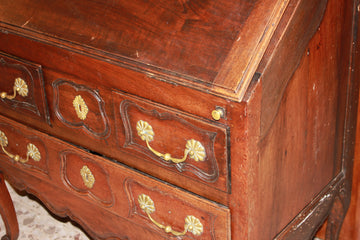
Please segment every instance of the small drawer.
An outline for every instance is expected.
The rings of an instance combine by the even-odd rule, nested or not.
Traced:
[[[102,139],[108,136],[110,129],[109,123],[105,109],[105,102],[103,98],[96,89],[93,89],[85,85],[77,83],[65,78],[59,78],[52,82],[53,94],[53,110],[60,121],[68,127],[75,129],[80,129],[87,135],[94,139]]]
[[[228,192],[229,180],[228,141],[228,130],[226,126],[212,123],[150,101],[142,99],[122,93],[114,92],[115,114],[118,149],[138,157],[141,160],[134,160],[132,164],[138,168],[144,160],[162,167],[165,170],[193,179],[195,183],[200,182],[224,192]],[[145,170],[141,169],[153,175],[151,168]]]
[[[3,121],[0,121],[0,161],[5,161],[20,168],[36,172],[44,176],[48,176],[49,172],[48,167],[48,150],[43,140],[35,135],[27,129],[22,128],[18,128],[14,126]]]
[[[127,178],[125,184],[126,192],[130,207],[129,220],[153,230],[164,236],[168,236],[169,239],[178,237],[181,239],[230,239],[230,216],[229,209],[200,199],[182,192],[173,190],[153,182],[149,182],[135,178]]]
[[[102,164],[98,163],[93,160],[87,155],[82,155],[77,152],[70,149],[59,151],[59,156],[61,160],[61,177],[65,185],[80,195],[88,196],[94,201],[106,207],[112,206],[114,202],[114,198],[112,190],[109,184],[109,176],[106,170],[102,166]]]
[[[49,124],[50,120],[47,105],[45,94],[42,69],[40,65],[0,52],[0,110],[2,114],[16,119],[22,122],[26,121],[30,122],[31,120],[36,119],[43,121]]]

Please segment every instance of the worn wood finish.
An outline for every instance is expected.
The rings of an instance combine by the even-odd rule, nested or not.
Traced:
[[[360,144],[359,140],[360,134],[360,121],[359,117],[357,123],[355,152],[353,172],[351,200],[350,206],[342,227],[340,234],[340,239],[344,239],[344,240],[348,239],[359,240],[360,238],[360,208],[359,196],[360,186],[359,188],[360,182],[359,174],[360,170]],[[359,111],[360,109],[358,109],[358,113]]]
[[[48,123],[17,111],[6,111],[10,106],[1,107],[1,127],[8,137],[7,151],[25,159],[27,144],[34,143],[43,158],[39,161],[17,161],[1,152],[0,169],[15,186],[35,195],[56,214],[70,217],[82,225],[96,239],[171,239],[171,234],[155,227],[136,199],[144,192],[155,201],[156,211],[150,215],[162,224],[180,232],[189,211],[200,217],[204,224],[204,233],[198,237],[187,233],[183,239],[310,239],[327,218],[327,239],[336,239],[349,202],[352,157],[358,86],[358,78],[354,77],[353,70],[358,69],[353,45],[359,44],[354,36],[358,14],[355,10],[359,0],[323,0],[191,1],[92,1],[79,0],[75,6],[72,1],[4,0],[0,6],[0,52],[10,58],[42,68],[44,97],[42,104],[48,107]],[[212,116],[212,111],[221,109],[223,114],[217,121]],[[185,156],[184,162],[172,163],[169,156],[179,159]],[[200,142],[187,150],[187,142]],[[143,134],[154,134],[147,143]],[[144,128],[140,120],[152,126]],[[200,152],[201,159],[192,157]],[[11,77],[8,70],[5,77]]]
[[[342,229],[340,233],[340,239],[352,239],[356,240],[360,239],[360,234],[359,230],[360,222],[360,209],[358,206],[360,205],[359,200],[359,185],[360,181],[359,176],[360,169],[359,160],[360,155],[359,154],[359,138],[360,134],[359,121],[358,117],[358,121],[356,133],[356,141],[354,161],[354,165],[353,172],[351,200],[350,206],[343,225]]]
[[[0,70],[3,74],[1,81],[1,86],[0,93],[6,95],[1,97],[0,108],[3,113],[13,112],[13,114],[19,113],[18,114],[31,116],[35,121],[40,120],[49,123],[50,119],[49,118],[48,107],[46,103],[43,75],[41,66],[0,52]],[[19,86],[20,90],[16,90]]]
[[[84,151],[46,135],[28,129],[24,126],[0,117],[0,130],[7,133],[8,139],[20,139],[31,134],[31,139],[37,139],[46,143],[44,148],[49,157],[43,156],[41,160],[47,163],[48,169],[46,173],[38,169],[8,158],[5,154],[1,153],[0,158],[2,162],[1,170],[6,169],[11,169],[10,180],[16,183],[20,189],[24,189],[45,201],[52,211],[64,217],[68,216],[81,223],[92,234],[95,239],[106,239],[111,236],[121,239],[128,235],[130,239],[142,238],[151,239],[167,238],[167,233],[153,224],[141,209],[138,200],[139,195],[146,194],[154,201],[155,211],[151,216],[156,220],[172,227],[179,232],[184,231],[184,220],[189,215],[194,216],[199,219],[203,226],[203,232],[201,236],[207,239],[231,239],[229,230],[230,216],[228,208],[185,192],[181,190],[160,182],[120,165],[97,156],[90,156]],[[105,224],[106,226],[97,223],[100,219],[93,221],[97,211],[102,213],[106,219],[114,219],[112,223]],[[126,225],[135,225],[139,229],[134,233],[131,226],[128,230],[118,228],[120,223],[127,221]],[[81,173],[85,165],[90,171],[85,180]],[[90,174],[94,181],[92,186],[86,185],[86,179],[90,179]],[[44,189],[48,189],[52,194],[43,194]],[[18,131],[10,132],[8,128],[14,128]],[[6,150],[12,153],[15,146]],[[22,180],[14,176],[25,176]],[[147,236],[144,232],[153,232]],[[73,199],[71,205],[68,198]],[[136,235],[137,231],[141,231],[140,235]],[[80,213],[85,210],[86,214]],[[190,238],[192,233],[188,233]]]
[[[264,225],[271,219],[270,223],[276,226],[287,226],[289,216],[296,216],[308,202],[318,195],[325,186],[336,176],[340,173],[342,163],[341,151],[337,147],[342,144],[344,128],[337,129],[338,123],[344,121],[345,116],[339,114],[345,112],[346,94],[349,76],[348,70],[342,67],[342,59],[350,59],[351,41],[348,36],[352,28],[352,12],[354,8],[350,8],[351,14],[347,13],[348,9],[341,1],[329,1],[322,23],[317,32],[310,42],[297,70],[294,74],[286,88],[274,120],[263,119],[272,121],[272,125],[264,137],[260,140],[259,171],[266,173],[260,176],[259,184],[260,188],[258,198],[273,199],[269,201],[259,201],[260,209],[258,220],[262,219],[259,225]],[[265,239],[273,237],[277,230],[273,229]],[[316,221],[322,222],[328,216],[325,214]],[[338,46],[343,46],[344,50],[339,52]],[[338,193],[333,192],[331,202]],[[332,164],[325,164],[331,159]],[[347,3],[353,6],[353,2],[349,1]],[[291,182],[284,180],[292,178]],[[298,175],[294,179],[290,176]],[[302,194],[297,193],[303,190]],[[333,34],[335,30],[338,34]],[[294,173],[293,169],[297,169]]]
[[[139,1],[130,3],[126,1],[114,2],[105,2],[91,1],[84,5],[80,4],[75,5],[70,1],[53,1],[51,5],[44,1],[39,1],[35,4],[29,0],[16,2],[17,10],[13,13],[5,9],[15,9],[14,3],[10,1],[3,2],[3,7],[0,13],[3,17],[2,21],[9,23],[15,27],[20,26],[24,30],[43,39],[49,40],[49,36],[55,36],[50,41],[60,42],[67,45],[69,41],[76,44],[78,48],[84,51],[90,51],[94,49],[99,52],[104,53],[110,58],[117,58],[126,65],[152,72],[157,73],[183,77],[182,82],[186,81],[195,87],[202,89],[207,89],[223,94],[238,98],[243,96],[270,38],[286,7],[288,1],[282,0],[273,1],[269,0],[253,1],[189,1]],[[234,74],[243,75],[241,90],[238,94],[239,77]],[[58,9],[57,13],[48,14],[51,9]],[[32,15],[34,11],[38,12],[36,18]],[[212,82],[220,89],[212,88]],[[116,24],[111,25],[107,24],[115,21]],[[192,55],[184,54],[191,51]],[[219,72],[221,77],[216,77]],[[150,71],[149,66],[153,66]]]
[[[5,184],[5,180],[3,175],[0,171],[0,214],[5,224],[6,230],[6,235],[1,238],[3,240],[14,240],[18,238],[19,232],[19,227],[14,207],[9,193]]]
[[[360,129],[360,119],[358,116],[357,120],[356,137],[355,146],[354,165],[352,171],[353,172],[352,185],[349,181],[349,187],[352,186],[351,201],[350,206],[343,225],[342,229],[340,233],[340,239],[352,239],[356,240],[360,239],[360,234],[359,230],[360,222],[360,204],[359,200],[360,182]],[[360,39],[360,31],[355,32],[357,39],[355,47],[354,45],[353,62],[353,77],[359,81],[360,77],[360,72],[358,66],[360,62],[360,47],[358,39]],[[360,114],[360,105],[358,105],[357,113]],[[357,24],[359,24],[359,19],[357,19]]]

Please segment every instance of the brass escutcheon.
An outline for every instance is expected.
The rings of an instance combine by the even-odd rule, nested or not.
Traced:
[[[84,165],[80,171],[80,174],[82,177],[84,183],[86,187],[90,189],[94,187],[93,186],[95,182],[95,178],[90,169],[85,165],[85,167]]]
[[[84,100],[81,96],[82,95],[78,95],[74,98],[73,103],[73,105],[77,115],[79,119],[84,120],[86,119],[87,115],[89,110]]]

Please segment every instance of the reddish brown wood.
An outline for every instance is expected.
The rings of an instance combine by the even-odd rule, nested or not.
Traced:
[[[276,115],[286,87],[300,62],[300,58],[296,56],[302,55],[309,41],[313,36],[319,26],[320,19],[322,19],[324,13],[327,5],[328,0],[316,1],[308,0],[310,1],[290,1],[289,6],[284,16],[287,21],[282,21],[272,40],[271,44],[266,53],[258,69],[263,75],[263,95],[261,115],[261,134],[265,135],[269,129]],[[311,19],[310,23],[305,19]],[[283,68],[284,64],[288,67]]]
[[[360,120],[358,117],[358,123],[356,133],[356,143],[354,161],[353,175],[352,184],[352,190],[351,203],[342,228],[339,239],[344,239],[344,240],[348,239],[359,240],[360,238],[360,201],[359,197],[360,191],[360,180],[359,176],[360,168],[360,139]],[[359,112],[360,108],[358,111]]]
[[[7,240],[15,240],[18,238],[19,232],[19,227],[14,207],[9,193],[5,184],[5,180],[3,175],[0,171],[0,214],[4,222],[6,229],[6,236],[4,236],[0,239]]]
[[[344,240],[348,239],[359,240],[360,238],[360,202],[359,198],[360,190],[360,180],[359,176],[360,168],[360,129],[360,120],[358,117],[358,121],[356,133],[356,141],[354,161],[353,175],[352,184],[351,203],[347,214],[340,234],[340,239],[344,239]],[[358,113],[360,109],[359,107]]]
[[[354,137],[351,133],[355,122],[358,84],[351,71],[357,67],[352,58],[357,40],[354,36],[357,0],[278,0],[152,1],[124,1],[78,0],[76,5],[71,1],[5,0],[0,6],[0,50],[11,58],[41,66],[46,96],[42,103],[49,106],[50,125],[17,111],[0,110],[1,127],[8,137],[7,151],[25,156],[27,144],[34,141],[43,157],[42,161],[15,162],[0,151],[0,168],[13,184],[37,196],[56,214],[70,217],[81,224],[96,239],[170,239],[169,235],[151,224],[137,202],[137,196],[144,191],[152,194],[157,205],[153,218],[180,231],[188,211],[204,220],[204,234],[193,239],[247,239],[251,240],[286,239],[310,239],[327,218],[327,239],[336,238],[349,202],[349,191]],[[202,142],[206,150],[206,160],[197,162],[189,158],[183,164],[174,164],[154,155],[137,134],[136,124],[140,120],[149,121],[156,136],[150,144],[155,150],[180,158],[184,155],[184,143],[191,138]],[[90,111],[85,119],[80,119],[76,113],[73,100],[81,95]],[[86,186],[80,172],[84,167],[91,169],[85,180],[93,174],[96,178],[94,187]],[[225,111],[223,117],[217,121],[212,118],[211,112],[219,107]]]
[[[0,111],[7,115],[11,112],[31,116],[36,121],[40,120],[46,123],[50,122],[48,108],[45,98],[45,93],[43,75],[41,66],[31,62],[8,55],[0,51],[0,71],[4,74],[0,80],[1,86],[0,93],[6,93],[7,96],[12,96],[16,92],[14,99],[0,98]],[[24,81],[27,91],[24,96],[20,95],[14,88],[15,82],[19,78]]]
[[[50,5],[45,1],[39,1],[35,4],[31,1],[23,0],[16,3],[17,7],[10,1],[4,2],[0,13],[3,21],[22,28],[31,32],[46,33],[41,38],[46,39],[50,36],[55,36],[57,40],[67,45],[69,41],[78,45],[77,48],[87,51],[94,49],[121,60],[128,65],[134,65],[138,68],[148,68],[147,65],[151,65],[155,71],[165,72],[175,76],[180,74],[189,80],[189,84],[197,84],[201,81],[201,88],[206,88],[207,83],[212,83],[217,74],[221,70],[229,52],[235,47],[240,50],[240,61],[236,61],[238,66],[232,71],[240,74],[247,68],[257,46],[262,40],[267,40],[270,36],[263,38],[263,34],[267,35],[273,31],[287,2],[282,0],[275,1],[269,0],[247,1],[190,1],[146,1],[138,0],[134,2],[123,1],[117,2],[106,2],[92,1],[74,6],[73,2],[53,1]],[[231,78],[226,81],[222,77],[216,84],[234,90],[237,86],[238,79]],[[226,61],[224,70],[235,63]],[[51,9],[58,9],[56,13],[48,14]],[[36,18],[32,15],[34,11],[38,12]],[[13,12],[4,9],[18,9]],[[192,55],[184,54],[191,51]]]
[[[354,2],[329,1],[323,20],[302,58],[299,67],[294,73],[288,84],[282,97],[278,108],[270,109],[275,112],[274,121],[270,115],[262,115],[262,122],[271,123],[268,132],[261,132],[259,159],[256,171],[263,172],[258,181],[259,185],[256,205],[259,205],[256,221],[259,226],[271,224],[270,228],[254,231],[254,239],[260,238],[269,239],[273,238],[282,229],[275,229],[279,226],[287,227],[284,234],[277,235],[279,239],[308,238],[315,234],[315,230],[303,225],[302,216],[306,216],[308,222],[312,221],[311,216],[316,217],[312,225],[322,223],[328,215],[327,210],[339,193],[329,191],[333,188],[342,189],[345,193],[344,210],[350,197],[348,190],[343,186],[345,174],[341,172],[343,164],[342,159],[344,152],[342,142],[346,129],[344,125],[345,119],[350,119],[353,127],[353,118],[345,115],[346,109],[353,106],[345,103],[349,100],[347,96],[352,94],[351,101],[355,101],[357,97],[352,93],[357,90],[357,85],[352,83],[348,84],[351,73],[346,66],[351,58]],[[286,69],[263,75],[261,79],[264,84],[270,84],[279,80],[279,76],[290,69]],[[343,212],[337,218],[336,224],[341,224]],[[293,222],[289,225],[288,219],[296,217]],[[277,96],[275,91],[265,96]],[[263,85],[263,92],[270,90]],[[328,191],[322,192],[329,183]],[[350,156],[345,162],[351,162]],[[342,65],[345,58],[347,62]],[[350,143],[353,138],[349,137]]]
[[[354,164],[352,172],[353,172],[352,185],[351,201],[350,206],[343,225],[342,229],[340,233],[340,239],[349,239],[360,240],[360,200],[359,196],[360,192],[360,134],[360,119],[358,115],[357,121],[356,137],[355,146]],[[360,60],[360,53],[359,55],[360,47],[358,40],[357,43],[354,47],[354,51],[353,60],[354,62],[353,77],[359,80],[360,78],[360,72],[358,67]],[[357,41],[360,37],[360,31],[357,31]],[[360,104],[357,110],[358,114],[360,113]],[[360,24],[358,18],[356,24]]]
[[[38,197],[55,213],[63,217],[68,216],[82,224],[89,233],[96,239],[107,239],[111,237],[137,239],[135,238],[157,239],[162,238],[167,240],[167,234],[153,224],[139,207],[138,198],[139,194],[147,194],[154,202],[156,210],[152,217],[163,224],[172,226],[175,230],[180,232],[184,230],[185,219],[189,214],[197,217],[203,225],[203,232],[201,236],[207,239],[230,239],[230,214],[228,208],[173,187],[137,172],[129,168],[104,159],[98,156],[90,156],[87,152],[42,133],[37,132],[17,123],[1,117],[0,122],[0,130],[6,133],[9,139],[18,139],[29,134],[47,143],[46,151],[50,157],[39,160],[48,162],[49,172],[45,174],[13,160],[1,153],[0,158],[2,163],[0,169],[9,171],[10,181],[19,189],[28,191]],[[80,172],[83,166],[87,166],[94,177],[94,185],[90,188],[86,186]],[[19,131],[11,132],[6,129],[7,125],[15,128]],[[22,175],[22,179],[15,177]],[[106,223],[101,220],[106,218]],[[101,218],[93,217],[101,215]],[[191,232],[186,235],[192,236]],[[9,206],[1,204],[0,206]]]

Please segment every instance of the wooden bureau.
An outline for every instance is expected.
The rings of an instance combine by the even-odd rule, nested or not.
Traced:
[[[17,189],[33,194],[58,216],[69,217],[80,224],[93,239],[220,239],[248,240],[271,239],[311,239],[322,224],[327,221],[326,239],[337,239],[350,199],[359,80],[357,35],[359,0],[150,0],[116,1],[86,0],[0,0],[0,173],[0,212],[7,226],[7,239],[17,239],[18,229],[12,205],[3,182],[3,176]]]

